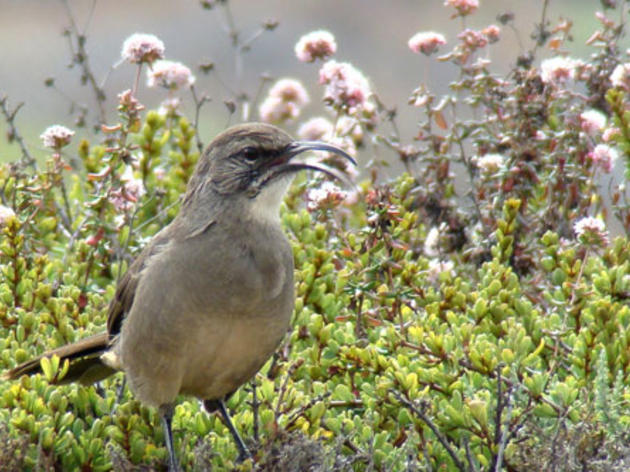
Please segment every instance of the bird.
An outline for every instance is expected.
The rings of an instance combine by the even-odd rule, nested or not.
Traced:
[[[57,356],[69,366],[63,382],[95,383],[121,370],[132,393],[143,405],[158,408],[169,458],[168,471],[179,471],[179,464],[174,447],[171,424],[177,395],[197,397],[208,412],[219,411],[234,439],[241,459],[252,457],[228,415],[224,400],[255,375],[274,352],[289,328],[294,307],[293,258],[291,246],[282,228],[279,213],[281,202],[294,176],[301,170],[313,170],[343,180],[344,174],[318,161],[301,161],[294,158],[307,151],[325,151],[338,155],[356,165],[356,161],[342,149],[324,142],[294,140],[288,133],[272,125],[261,123],[247,123],[230,127],[215,137],[202,154],[189,181],[178,213],[171,223],[159,231],[144,248],[118,283],[114,296],[109,305],[106,331],[44,353],[9,370],[3,377],[8,380],[41,372],[41,358]]]

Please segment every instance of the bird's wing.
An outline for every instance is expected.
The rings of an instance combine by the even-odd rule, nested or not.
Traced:
[[[116,336],[120,332],[123,320],[126,315],[130,310],[134,300],[137,287],[142,275],[143,271],[151,257],[163,250],[168,238],[164,230],[155,236],[149,245],[144,248],[144,249],[131,265],[118,284],[116,290],[114,297],[110,303],[108,312],[107,325],[107,332],[110,338]]]
[[[216,220],[210,219],[206,221],[201,220],[199,224],[188,227],[184,227],[171,224],[158,233],[144,249],[131,265],[118,284],[114,297],[109,306],[107,322],[107,332],[110,339],[120,333],[124,317],[131,309],[139,282],[150,259],[165,249],[171,240],[193,238],[207,232],[214,224]]]

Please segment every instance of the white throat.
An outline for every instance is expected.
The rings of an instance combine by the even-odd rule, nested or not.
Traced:
[[[273,181],[264,186],[258,195],[250,203],[248,207],[249,215],[254,220],[270,224],[279,224],[280,220],[279,213],[280,205],[287,190],[294,176],[288,175]]]

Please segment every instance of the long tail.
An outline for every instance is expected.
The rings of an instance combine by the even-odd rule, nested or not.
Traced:
[[[58,356],[62,362],[67,359],[70,363],[68,372],[58,383],[79,382],[83,384],[90,384],[102,380],[116,372],[116,370],[106,365],[101,359],[101,355],[110,348],[108,333],[104,332],[83,339],[76,342],[44,353],[40,356],[20,364],[2,375],[2,379],[15,379],[25,375],[31,375],[41,372],[41,359],[47,357]]]

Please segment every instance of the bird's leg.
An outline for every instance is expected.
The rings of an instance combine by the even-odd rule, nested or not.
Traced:
[[[223,399],[217,400],[204,400],[204,406],[208,412],[218,408],[224,421],[235,441],[239,452],[239,461],[243,461],[252,457],[244,442],[233,424],[229,415]]]
[[[179,468],[174,449],[172,433],[172,420],[174,412],[174,408],[173,404],[167,404],[160,406],[159,410],[164,430],[165,441],[169,455],[169,472],[179,472]]]

